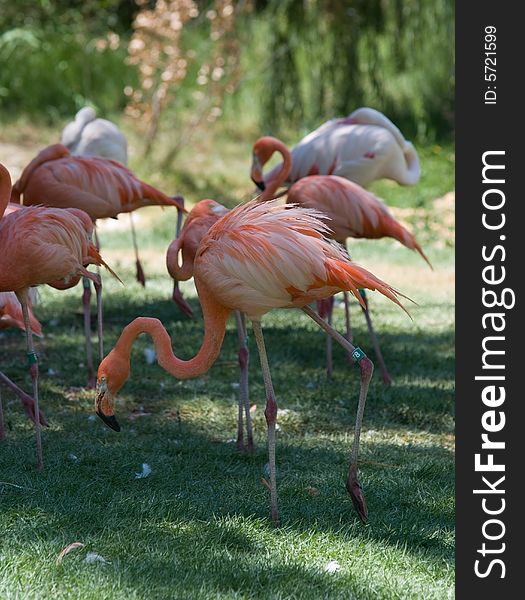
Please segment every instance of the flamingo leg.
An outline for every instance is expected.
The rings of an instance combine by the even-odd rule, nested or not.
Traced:
[[[133,213],[131,211],[129,214],[130,220],[130,224],[132,240],[135,255],[136,263],[136,279],[144,288],[146,283],[145,276],[139,256],[137,239],[136,234],[133,217]]]
[[[22,307],[27,345],[27,355],[33,387],[34,408],[36,417],[34,421],[35,425],[37,464],[39,470],[43,470],[43,460],[42,441],[39,405],[38,382],[38,358],[33,346],[33,338],[30,321],[29,308],[29,302],[28,289],[16,292],[17,297]]]
[[[359,291],[365,303],[366,309],[364,307],[363,310],[376,356],[382,376],[383,381],[385,385],[389,386],[392,384],[392,380],[387,368],[382,354],[377,336],[372,324],[372,321],[369,312],[368,301],[364,288]]]
[[[265,416],[267,424],[268,436],[269,469],[270,473],[271,510],[272,522],[274,526],[279,526],[278,506],[276,480],[276,422],[278,409],[274,391],[267,357],[262,329],[260,321],[253,321],[252,323],[260,359],[266,394],[266,399]]]
[[[327,378],[331,380],[333,373],[333,341],[331,336],[327,332],[326,337],[326,364]],[[333,318],[334,296],[327,300],[330,302],[326,321],[331,327]]]
[[[103,341],[103,316],[102,293],[102,281],[100,275],[96,275],[96,280],[93,280],[96,294],[97,314],[97,326],[98,348],[99,359],[100,361],[104,358]]]
[[[353,335],[351,323],[350,306],[349,297],[349,293],[346,291],[343,292],[344,300],[345,319],[346,331],[346,337],[349,342],[353,344]]]
[[[237,439],[237,448],[242,451],[246,451],[252,453],[254,450],[253,433],[250,410],[248,376],[249,378],[249,351],[247,343],[247,335],[244,315],[238,311],[235,311],[237,329],[239,344],[239,351],[238,356],[240,371],[239,402]],[[247,439],[247,445],[245,446],[244,441],[243,410],[245,414]]]
[[[320,317],[310,307],[306,306],[301,309],[316,322],[322,328],[328,333],[346,350],[352,354],[352,356],[360,368],[361,376],[361,384],[359,396],[355,427],[354,439],[353,443],[346,487],[350,495],[355,508],[362,521],[366,523],[368,516],[368,511],[362,488],[357,477],[359,444],[365,405],[370,381],[371,380],[374,368],[372,361],[364,354],[360,348],[356,347],[334,329]]]
[[[86,277],[83,277],[83,293],[82,298],[84,321],[85,348],[86,350],[86,359],[88,374],[88,381],[87,386],[90,390],[94,387],[95,383],[93,360],[93,355],[91,337],[91,314],[90,310],[91,296],[91,290],[90,279]]]
[[[334,300],[334,296],[317,301],[317,313],[331,325],[332,323]],[[326,337],[326,345],[325,349],[327,378],[331,379],[333,372],[333,360],[332,337],[327,334]]]
[[[0,441],[3,441],[5,438],[5,433],[4,420],[2,402],[2,397],[1,388],[0,391]]]

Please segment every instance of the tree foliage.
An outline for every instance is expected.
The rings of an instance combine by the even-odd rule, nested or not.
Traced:
[[[347,114],[360,105],[371,105],[385,112],[413,135],[432,136],[450,131],[452,126],[454,93],[454,0],[438,0],[434,2],[415,0],[272,0],[257,5],[259,13],[271,22],[271,49],[274,67],[268,72],[267,83],[269,93],[265,96],[264,121],[269,130],[278,130],[287,125],[310,127],[329,116]]]

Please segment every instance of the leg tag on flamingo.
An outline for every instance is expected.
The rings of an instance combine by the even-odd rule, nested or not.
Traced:
[[[358,363],[364,358],[366,358],[366,355],[361,348],[357,347],[355,347],[351,354],[352,358],[354,359],[356,363]]]
[[[31,365],[36,364],[38,361],[37,355],[34,351],[32,352],[27,352],[27,356],[28,364]]]

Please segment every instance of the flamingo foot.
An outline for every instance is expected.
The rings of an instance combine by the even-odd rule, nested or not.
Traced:
[[[21,398],[21,402],[25,411],[26,415],[30,418],[32,422],[36,424],[35,404],[32,398],[27,399],[25,398]],[[39,421],[42,426],[49,427],[49,423],[41,410],[39,410]]]
[[[237,440],[236,445],[238,452],[242,454],[248,454],[252,455],[255,451],[255,447],[253,441],[249,441],[246,445],[243,440]]]
[[[350,466],[348,477],[346,484],[346,488],[352,500],[354,507],[358,514],[362,522],[366,524],[368,519],[368,511],[362,487],[357,478],[357,466],[354,464]]]
[[[139,259],[137,259],[136,262],[136,279],[144,288],[146,282],[144,270],[143,269],[141,263]]]
[[[382,373],[382,377],[384,385],[388,387],[389,387],[392,385],[393,381],[391,377],[387,371],[386,372],[386,368]]]

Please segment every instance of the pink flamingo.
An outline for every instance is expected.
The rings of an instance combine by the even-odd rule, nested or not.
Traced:
[[[413,145],[405,139],[398,128],[384,115],[375,109],[363,107],[356,110],[347,117],[328,121],[302,139],[292,150],[293,166],[284,183],[288,186],[302,178],[311,175],[338,175],[366,187],[375,180],[386,178],[394,180],[403,185],[414,185],[419,181],[420,167],[417,153]],[[265,177],[265,183],[269,185],[280,172],[282,165],[278,165]]]
[[[58,208],[79,208],[89,215],[94,223],[101,218],[116,218],[120,213],[133,211],[141,207],[151,205],[172,206],[181,211],[185,211],[180,197],[171,198],[140,180],[125,166],[115,161],[96,157],[71,156],[69,150],[61,144],[54,144],[41,151],[23,171],[20,178],[13,187],[12,200],[19,201],[22,195],[24,205],[43,205]],[[90,314],[91,290],[88,278],[84,280],[83,302],[88,372],[88,387],[94,387],[94,373],[91,346],[91,323]]]
[[[40,206],[17,210],[4,217],[11,193],[11,178],[6,168],[0,164],[0,291],[14,291],[21,305],[26,334],[28,362],[33,386],[34,414],[39,416],[38,377],[38,360],[34,348],[29,309],[29,288],[37,285],[55,282],[80,275],[87,277],[100,286],[99,277],[89,272],[83,265],[90,263],[107,267],[95,246],[91,243],[90,238],[93,227],[91,220],[87,214],[77,209],[59,210]],[[35,417],[38,468],[42,468],[43,464],[40,419]]]
[[[385,237],[392,237],[410,249],[417,251],[430,266],[428,259],[412,234],[392,216],[384,202],[357,184],[342,177],[326,175],[304,177],[295,183],[288,189],[287,202],[309,208],[317,209],[328,216],[330,228],[329,236],[345,247],[347,237],[374,239]],[[258,139],[254,145],[251,178],[260,187],[265,188],[257,200],[262,201],[271,199],[287,179],[293,167],[292,155],[284,143],[273,137],[265,136]],[[385,364],[369,313],[367,300],[363,289],[362,294],[363,300],[362,305],[370,334],[385,384],[390,385],[392,381]],[[275,152],[281,153],[283,160],[279,171],[273,175],[269,184],[264,185],[263,167]],[[333,298],[319,303],[320,312],[331,325],[333,305]],[[332,338],[327,335],[327,370],[330,377],[332,372]],[[344,293],[347,330],[347,336],[351,341],[350,319],[348,293]]]
[[[224,337],[227,319],[232,311],[238,310],[251,319],[260,358],[267,398],[265,413],[268,429],[268,439],[272,522],[278,524],[275,449],[277,404],[272,384],[261,325],[261,316],[276,308],[300,308],[350,352],[360,368],[361,382],[351,460],[347,482],[347,487],[360,518],[366,522],[367,512],[365,499],[357,477],[357,463],[360,432],[368,388],[374,365],[364,354],[336,331],[307,306],[310,302],[328,297],[341,290],[351,291],[361,303],[358,287],[377,290],[401,306],[396,290],[350,260],[338,245],[326,238],[327,229],[319,212],[308,209],[279,206],[277,202],[259,203],[253,201],[233,209],[213,225],[201,241],[194,261],[194,278],[204,316],[205,332],[202,345],[196,356],[189,360],[181,360],[173,353],[170,337],[158,319],[139,317],[126,326],[115,346],[99,365],[95,406],[97,413],[107,425],[117,431],[121,430],[114,414],[115,397],[130,375],[130,356],[132,345],[139,334],[148,333],[154,341],[160,366],[175,377],[182,379],[196,377],[207,371],[218,357]]]
[[[190,279],[193,275],[194,263],[200,242],[212,225],[228,212],[227,208],[213,200],[205,199],[197,203],[190,212],[179,235],[169,246],[166,259],[168,272],[174,280],[173,299],[187,316],[191,317],[193,313],[192,309],[184,299],[179,289],[178,282]],[[254,452],[253,431],[251,421],[248,380],[249,354],[245,321],[244,315],[235,310],[235,315],[239,346],[238,358],[240,375],[237,439],[236,443],[239,451]],[[247,444],[244,443],[244,418],[246,423]],[[178,262],[179,253],[182,253],[182,265]]]

